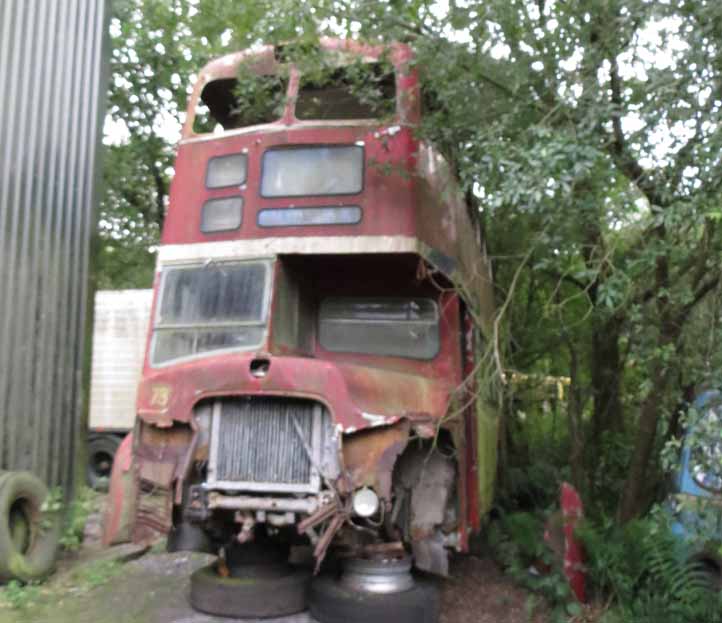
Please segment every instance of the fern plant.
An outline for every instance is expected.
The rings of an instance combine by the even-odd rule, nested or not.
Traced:
[[[679,539],[672,534],[665,522],[655,517],[637,521],[621,527],[608,520],[595,527],[587,523],[578,530],[587,550],[587,565],[590,584],[599,595],[611,600],[613,606],[606,618],[606,622],[619,621],[641,623],[722,623],[722,601],[718,592],[711,590],[709,578],[701,563],[686,558]]]

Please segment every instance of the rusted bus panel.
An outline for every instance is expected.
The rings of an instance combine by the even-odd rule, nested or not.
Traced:
[[[348,472],[352,487],[356,488],[364,486],[368,486],[377,490],[381,498],[387,501],[391,501],[391,478],[394,466],[398,457],[405,448],[408,442],[410,428],[408,420],[403,420],[395,425],[374,430],[364,431],[348,436],[344,439],[343,450],[344,466]]]
[[[404,417],[427,420],[440,417],[446,412],[453,386],[446,379],[432,379],[422,376],[348,364],[335,365],[318,359],[292,357],[271,358],[269,371],[265,377],[257,378],[251,372],[251,363],[254,359],[254,353],[233,353],[202,360],[192,361],[169,368],[148,370],[139,388],[139,415],[144,421],[160,427],[172,426],[173,420],[189,422],[194,406],[200,399],[217,396],[260,395],[279,395],[316,399],[328,406],[337,423],[344,432],[352,432],[385,423],[390,424]],[[161,405],[153,402],[162,389],[167,391],[167,402]],[[394,401],[384,402],[383,395],[394,395]],[[372,396],[364,392],[369,385],[375,388]]]
[[[125,437],[117,451],[112,470],[109,498],[105,508],[102,539],[103,544],[107,546],[112,544],[130,541],[135,523],[138,498],[137,480],[133,465],[133,453],[134,436],[133,432]]]
[[[138,543],[152,540],[159,534],[166,534],[172,525],[172,507],[175,496],[174,483],[182,481],[189,457],[193,449],[192,443],[194,436],[191,426],[178,424],[169,429],[159,429],[153,426],[141,423],[136,429],[133,474],[135,480],[134,491],[137,495],[135,503],[135,518],[133,526],[133,540]]]
[[[0,223],[0,469],[30,469],[52,486],[69,484],[73,479],[82,408],[82,379],[90,239],[95,226],[95,165],[103,108],[105,37],[108,13],[105,0],[10,0],[0,3]]]
[[[281,126],[270,131],[255,130],[244,134],[212,137],[202,141],[191,139],[180,144],[175,165],[176,174],[170,188],[170,206],[161,239],[163,245],[258,239],[318,236],[363,236],[384,235],[413,236],[415,232],[413,187],[404,171],[395,165],[405,161],[416,148],[411,128],[404,128],[385,140],[374,137],[376,127],[335,127],[329,122],[319,122],[318,126]],[[365,158],[375,164],[366,167],[363,192],[350,196],[307,196],[288,198],[263,198],[260,192],[263,156],[267,149],[291,145],[330,143],[344,145],[363,145]],[[205,234],[201,230],[201,207],[207,199],[226,197],[239,193],[233,189],[207,189],[205,184],[206,166],[209,158],[243,152],[248,153],[248,174],[244,192],[243,221],[239,230]],[[264,209],[292,206],[297,207],[310,207],[322,205],[359,205],[364,212],[360,224],[269,227],[258,225],[258,213]],[[246,244],[245,249],[253,248]]]

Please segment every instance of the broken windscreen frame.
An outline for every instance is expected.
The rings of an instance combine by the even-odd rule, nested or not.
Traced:
[[[224,351],[249,350],[260,347],[265,338],[270,294],[270,264],[264,261],[216,262],[200,265],[167,267],[162,271],[160,292],[153,332],[150,361],[154,367]]]

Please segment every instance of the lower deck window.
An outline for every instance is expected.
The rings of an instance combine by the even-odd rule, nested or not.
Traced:
[[[319,338],[323,348],[335,352],[348,352],[387,356],[397,356],[415,359],[433,359],[439,351],[439,336],[438,307],[432,299],[402,299],[330,298],[322,301],[319,314]]]

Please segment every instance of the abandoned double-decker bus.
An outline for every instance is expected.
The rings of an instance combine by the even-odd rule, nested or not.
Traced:
[[[408,571],[410,567],[445,575],[449,550],[465,551],[490,507],[496,464],[496,416],[484,397],[481,356],[493,312],[490,270],[479,232],[444,158],[414,133],[421,116],[420,90],[411,50],[404,45],[372,46],[324,38],[319,50],[332,69],[325,80],[308,78],[283,48],[269,46],[224,57],[204,67],[191,95],[176,164],[158,258],[151,326],[138,400],[132,452],[119,456],[113,478],[105,537],[108,543],[127,533],[137,542],[168,532],[168,548],[221,552],[218,562],[193,574],[190,599],[195,607],[218,615],[277,616],[305,608],[308,593],[313,616],[322,621],[434,619],[434,591]],[[263,97],[283,96],[265,110],[241,102],[248,74],[267,79]],[[354,91],[348,72],[366,67],[388,111]],[[288,550],[301,551],[310,549],[318,576],[287,566]]]

